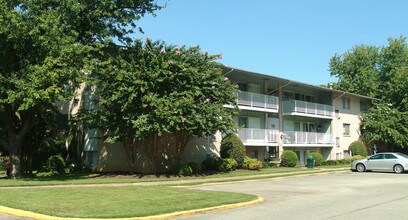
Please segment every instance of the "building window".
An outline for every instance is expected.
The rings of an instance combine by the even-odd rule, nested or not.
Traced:
[[[368,103],[364,101],[360,101],[360,111],[366,111],[368,108]]]
[[[346,98],[344,96],[342,100],[343,102],[342,101],[343,106],[343,109],[350,109],[350,98]]]
[[[257,150],[253,150],[251,153],[251,158],[256,159],[258,159],[258,151]]]
[[[350,134],[350,124],[344,123],[343,126],[343,135],[345,136],[349,136]]]
[[[238,83],[238,89],[241,91],[247,91],[247,84],[243,83]]]
[[[238,120],[238,124],[240,128],[248,128],[247,118],[245,117],[239,117]]]

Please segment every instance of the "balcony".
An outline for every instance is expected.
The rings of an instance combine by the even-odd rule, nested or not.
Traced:
[[[335,144],[335,138],[333,134],[327,133],[308,132],[292,131],[287,131],[283,132],[283,144],[300,145],[327,145],[331,147]]]
[[[334,109],[332,105],[328,105],[310,102],[295,100],[292,100],[288,101],[284,101],[283,104],[283,114],[286,115],[296,115],[314,117],[323,118],[327,118],[332,119],[334,116]]]
[[[278,97],[274,96],[267,95],[255,93],[240,91],[238,94],[238,99],[237,103],[238,103],[240,109],[249,110],[254,110],[272,112],[277,112],[278,110]]]
[[[245,145],[255,145],[253,146],[260,145],[265,145],[273,143],[278,143],[279,137],[279,131],[277,130],[265,129],[247,128],[243,128],[238,132],[238,136],[242,141]]]

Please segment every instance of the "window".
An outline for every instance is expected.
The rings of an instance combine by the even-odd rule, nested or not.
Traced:
[[[343,126],[343,135],[348,136],[350,135],[350,124],[348,124],[344,123]]]
[[[384,159],[384,154],[377,154],[372,156],[371,155],[370,160],[372,160]]]
[[[296,155],[297,155],[298,161],[299,163],[301,161],[300,152],[301,151],[295,151]]]
[[[343,109],[350,109],[350,98],[347,98],[343,97],[342,102],[343,100],[342,104],[343,102]]]
[[[385,159],[397,159],[397,157],[391,154],[385,154]]]
[[[238,83],[238,89],[241,91],[247,91],[247,84],[243,83]]]
[[[238,120],[238,124],[240,128],[248,128],[247,118],[245,117],[239,117]]]
[[[368,103],[364,101],[360,101],[360,111],[366,111],[368,108]]]
[[[258,152],[259,151],[255,150],[251,152],[251,158],[254,159],[258,159]]]

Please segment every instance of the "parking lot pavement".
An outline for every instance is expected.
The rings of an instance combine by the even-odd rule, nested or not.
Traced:
[[[283,219],[287,220],[294,219],[367,219],[408,219],[408,210],[406,206],[408,205],[408,174],[380,173],[369,172],[363,173],[346,172],[333,174],[301,176],[276,179],[270,179],[255,181],[223,184],[199,186],[193,188],[198,189],[246,193],[255,195],[265,198],[265,203],[253,206],[185,217],[180,219],[277,219]]]
[[[8,215],[6,214],[0,213],[0,220],[29,220],[28,218],[24,218],[15,216]]]

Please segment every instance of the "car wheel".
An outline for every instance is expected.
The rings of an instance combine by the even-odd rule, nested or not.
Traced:
[[[395,173],[401,173],[405,170],[404,169],[401,165],[397,164],[398,165],[395,165],[393,169]]]
[[[363,164],[360,163],[356,165],[356,170],[359,172],[364,172],[366,168],[365,167]]]

